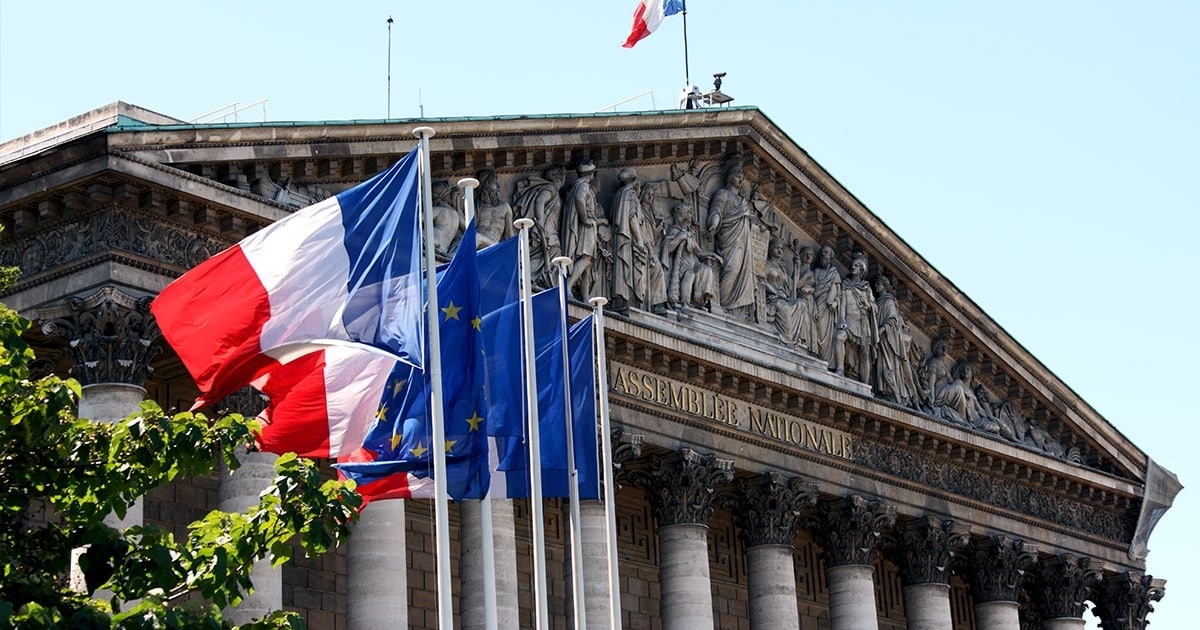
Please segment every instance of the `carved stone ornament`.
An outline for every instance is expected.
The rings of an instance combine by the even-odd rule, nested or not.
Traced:
[[[1154,610],[1152,602],[1161,601],[1165,593],[1164,585],[1150,576],[1131,572],[1127,572],[1107,577],[1098,589],[1099,593],[1095,603],[1095,612],[1101,620],[1101,629],[1106,630],[1143,630],[1148,623],[1147,617]]]
[[[627,468],[623,465],[627,462],[638,459],[641,455],[645,435],[637,434],[624,435],[624,429],[620,427],[614,427],[611,431],[612,461],[614,480],[614,489],[619,490],[622,484],[627,483]]]
[[[1091,598],[1093,585],[1101,581],[1102,573],[1092,567],[1090,558],[1078,558],[1071,554],[1063,554],[1051,559],[1044,564],[1041,570],[1043,600],[1044,604],[1043,617],[1047,619],[1070,618],[1081,618],[1086,609],[1086,601]]]
[[[965,547],[969,540],[965,527],[951,521],[945,521],[933,516],[926,516],[906,524],[901,533],[901,549],[900,566],[903,583],[907,586],[921,584],[948,584],[951,563],[957,552]]]
[[[1018,592],[1025,569],[1036,561],[1037,546],[1003,536],[996,536],[980,544],[974,551],[971,571],[968,575],[973,591],[972,595],[977,603],[994,602],[1018,602]]]
[[[797,521],[802,512],[816,505],[817,497],[817,487],[815,483],[796,478],[789,479],[780,473],[771,471],[752,479],[739,479],[737,483],[738,495],[735,512],[741,524],[741,532],[748,547],[763,545],[791,545],[794,539]]]
[[[648,470],[641,468],[629,471],[629,480],[647,491],[654,505],[659,528],[680,524],[706,524],[713,509],[713,500],[716,487],[730,482],[733,477],[733,460],[718,459],[712,454],[702,455],[688,448],[683,448],[669,455],[653,457]]]
[[[829,566],[858,565],[872,566],[876,555],[878,541],[883,531],[895,525],[896,507],[877,500],[870,500],[858,495],[852,495],[821,505],[824,517],[823,527],[819,530],[820,540]]]
[[[229,412],[238,413],[247,418],[254,418],[267,407],[268,401],[267,397],[252,387],[248,386],[236,391],[219,401],[215,408]]]
[[[56,309],[58,317],[43,318],[42,330],[48,337],[67,339],[69,352],[75,362],[69,372],[84,385],[104,383],[120,383],[141,386],[152,371],[150,363],[162,351],[157,342],[161,335],[149,308],[151,297],[134,298],[111,288],[106,288],[86,298],[69,297],[64,300],[65,309]]]

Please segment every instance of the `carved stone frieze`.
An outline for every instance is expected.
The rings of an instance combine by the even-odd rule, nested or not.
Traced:
[[[733,460],[717,459],[713,454],[702,455],[688,448],[684,448],[665,456],[653,456],[648,463],[631,469],[626,478],[644,489],[653,502],[659,527],[681,524],[705,524],[714,507],[713,501],[716,488],[731,481],[733,477]]]
[[[977,603],[1006,601],[1007,602],[1018,602],[1018,591],[1026,568],[1036,561],[1037,546],[1004,536],[995,536],[979,543],[972,553],[972,561],[967,576],[972,588],[972,596]]]
[[[858,565],[872,565],[877,553],[877,547],[881,534],[895,525],[896,507],[877,500],[870,500],[858,495],[852,495],[820,505],[824,518],[818,535],[829,566]]]
[[[957,552],[966,546],[969,540],[965,527],[948,520],[944,521],[934,516],[926,516],[904,524],[901,534],[900,563],[901,576],[906,586],[921,584],[948,584],[951,564]]]
[[[182,268],[190,268],[230,246],[232,242],[194,230],[168,224],[145,217],[114,210],[81,217],[79,221],[62,225],[13,242],[0,249],[0,265],[14,265],[20,267],[22,275],[27,276],[53,269],[71,261],[111,250],[118,250],[140,255],[158,262]]]
[[[771,471],[749,479],[739,479],[736,484],[737,491],[730,506],[737,518],[741,528],[741,533],[747,547],[762,545],[791,545],[795,536],[798,520],[802,513],[816,505],[817,497],[817,484],[798,478],[788,478],[779,472]]]
[[[1063,554],[1045,561],[1040,571],[1043,608],[1043,617],[1047,619],[1068,618],[1081,618],[1086,610],[1086,601],[1092,598],[1092,586],[1101,580],[1102,574],[1100,570],[1093,568],[1090,558],[1079,558],[1071,554]]]
[[[1133,515],[1104,510],[1061,495],[1005,480],[997,479],[966,466],[954,464],[942,458],[934,458],[905,449],[887,446],[859,438],[855,443],[854,460],[877,471],[956,494],[1004,509],[1020,513],[1116,541],[1128,540],[1136,523]]]
[[[1102,630],[1144,630],[1148,622],[1147,618],[1154,609],[1153,602],[1161,601],[1166,591],[1161,582],[1154,580],[1151,576],[1132,572],[1126,572],[1105,577],[1101,585],[1096,589],[1095,612],[1100,619]]]
[[[69,297],[64,300],[64,312],[53,317],[43,319],[42,330],[48,337],[66,339],[74,364],[70,370],[71,374],[84,385],[103,383],[121,383],[141,386],[152,371],[150,363],[161,351],[159,343],[161,335],[149,307],[151,297],[134,298],[112,289],[104,289],[86,298]]]
[[[621,485],[627,482],[627,473],[626,462],[632,461],[641,457],[644,435],[638,434],[625,435],[623,427],[614,427],[611,431],[612,461],[614,475],[615,489],[619,489]]]

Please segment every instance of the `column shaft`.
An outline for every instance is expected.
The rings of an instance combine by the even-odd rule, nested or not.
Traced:
[[[948,584],[928,583],[911,585],[903,587],[907,626],[908,630],[952,630],[953,626],[949,594],[950,590]]]
[[[799,613],[797,603],[793,555],[793,549],[790,545],[774,544],[765,544],[747,548],[749,609],[751,628],[755,630],[794,629],[799,627]]]
[[[608,550],[605,506],[602,502],[589,500],[580,502],[584,580],[586,587],[584,595],[586,627],[590,630],[604,630],[615,627],[610,618],[609,597]]]
[[[663,621],[663,630],[707,630],[713,628],[714,623],[707,541],[707,526],[698,524],[677,524],[659,528],[661,600],[661,617]]]
[[[1007,601],[978,602],[974,609],[976,621],[975,630],[1020,630],[1019,613],[1019,607],[1017,602]]]
[[[520,630],[520,612],[519,607],[515,523],[513,499],[492,500],[494,553],[496,558],[497,626],[498,630]]]
[[[112,423],[120,421],[129,415],[139,410],[146,393],[145,389],[140,386],[122,383],[101,383],[83,386],[78,406],[78,414],[80,418],[85,418],[100,422]],[[144,516],[143,499],[139,498],[135,503],[128,508],[124,519],[110,513],[105,519],[105,523],[116,529],[122,529],[143,524]]]
[[[374,501],[363,510],[351,536],[347,551],[347,630],[373,630],[379,628],[408,628],[407,559],[405,501],[398,499]]]
[[[1086,626],[1086,622],[1081,618],[1059,618],[1043,621],[1043,630],[1083,630]]]
[[[466,500],[459,503],[461,519],[460,542],[460,599],[459,603],[460,621],[463,630],[480,630],[486,628],[486,613],[484,567],[486,561],[483,534],[481,500]]]
[[[243,453],[238,454],[241,465],[236,471],[230,471],[222,465],[219,494],[219,510],[229,512],[241,512],[258,503],[260,494],[274,480],[276,455],[268,453]],[[265,558],[255,563],[250,576],[255,589],[236,607],[225,611],[226,619],[238,625],[246,623],[282,608],[282,573],[280,569],[271,566],[271,558]]]
[[[866,630],[878,628],[873,575],[873,567],[864,565],[842,565],[829,568],[827,572],[830,597],[830,626],[832,630]]]

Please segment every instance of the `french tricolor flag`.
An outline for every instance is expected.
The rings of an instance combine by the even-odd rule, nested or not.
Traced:
[[[622,47],[631,48],[638,42],[653,33],[666,17],[686,11],[685,0],[641,0],[635,10],[631,32]]]
[[[388,169],[360,185],[297,212],[257,232],[192,269],[166,287],[150,305],[162,333],[193,377],[201,393],[195,407],[216,402],[284,362],[282,358],[309,352],[312,343],[331,340],[370,345],[418,367],[422,364],[424,335],[420,237],[418,227],[419,153],[416,149]]]

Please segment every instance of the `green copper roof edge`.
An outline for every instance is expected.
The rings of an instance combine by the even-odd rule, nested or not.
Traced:
[[[110,132],[118,132],[131,130],[148,131],[159,129],[241,129],[271,127],[299,127],[312,126],[400,124],[474,122],[520,120],[574,119],[585,118],[635,117],[679,113],[710,111],[760,111],[757,107],[748,105],[692,110],[668,109],[625,112],[530,114],[428,118],[354,119],[346,120],[245,122],[159,125],[148,124],[123,115],[119,117],[115,124],[105,129]]]

